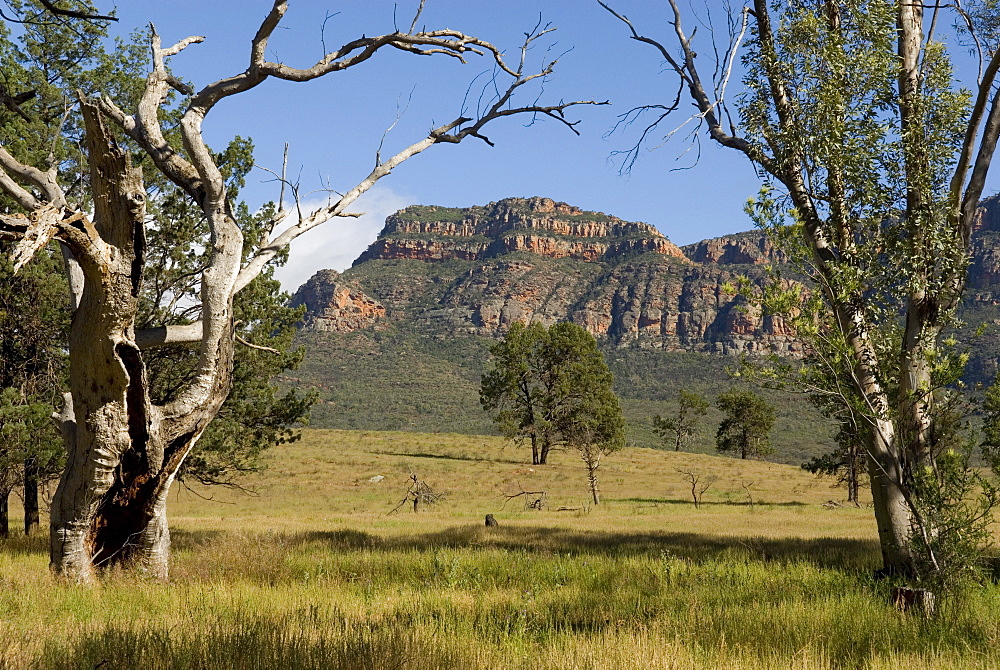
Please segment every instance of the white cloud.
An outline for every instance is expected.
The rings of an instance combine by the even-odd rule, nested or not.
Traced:
[[[411,199],[384,186],[377,185],[360,197],[349,209],[364,212],[360,218],[340,218],[329,221],[306,233],[293,241],[288,263],[276,271],[276,276],[281,282],[284,290],[293,292],[319,269],[345,270],[377,237],[383,226],[386,217],[404,207],[413,203]],[[303,202],[303,211],[309,211],[327,203],[318,200]]]

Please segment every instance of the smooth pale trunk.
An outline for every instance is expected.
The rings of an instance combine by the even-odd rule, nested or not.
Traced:
[[[871,440],[868,462],[873,503],[883,561],[883,574],[913,575],[913,561],[911,543],[913,516],[901,485],[903,473],[899,469],[898,461],[890,455],[891,446],[885,441],[894,437],[894,427],[889,421],[881,421]]]

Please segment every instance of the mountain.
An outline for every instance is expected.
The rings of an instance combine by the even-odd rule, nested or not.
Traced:
[[[700,243],[681,250],[649,224],[624,221],[603,213],[589,212],[545,198],[509,198],[483,207],[461,208],[411,206],[389,217],[379,237],[342,276],[327,269],[316,274],[293,297],[294,304],[307,306],[306,329],[344,333],[371,326],[377,328],[407,321],[424,332],[500,337],[514,321],[537,320],[547,324],[569,319],[616,346],[633,345],[645,348],[730,354],[767,351],[796,356],[802,350],[780,317],[761,316],[725,286],[744,274],[759,282],[764,276],[762,265],[774,261],[774,250],[758,235],[742,234]]]
[[[467,209],[412,205],[389,217],[377,240],[343,273],[320,270],[294,294],[293,303],[308,308],[300,338],[309,347],[303,367],[291,381],[320,388],[324,399],[313,411],[313,424],[326,427],[419,429],[479,433],[495,430],[478,406],[478,383],[490,344],[516,321],[574,321],[591,332],[602,343],[630,424],[631,441],[653,447],[652,415],[668,412],[678,387],[713,395],[734,384],[725,371],[738,354],[776,353],[796,358],[803,348],[780,317],[761,314],[731,289],[740,276],[762,285],[769,267],[787,261],[758,230],[678,247],[649,225],[538,198],[512,198]],[[1000,200],[985,201],[975,239],[964,316],[968,324],[966,337],[982,322],[990,326],[973,347],[970,381],[992,380],[1000,348]],[[798,463],[830,445],[823,419],[799,396],[771,393],[781,416],[775,438],[781,460]],[[697,447],[712,450],[712,431],[706,430]]]

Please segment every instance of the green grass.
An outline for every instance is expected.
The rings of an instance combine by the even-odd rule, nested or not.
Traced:
[[[525,453],[496,438],[425,434],[309,431],[301,442],[272,450],[272,470],[254,482],[257,496],[197,490],[210,501],[179,488],[170,498],[175,553],[169,585],[123,573],[110,574],[94,589],[59,583],[46,573],[45,539],[16,537],[0,544],[0,668],[483,668],[517,669],[746,668],[992,668],[1000,664],[1000,589],[991,585],[946,601],[936,619],[897,613],[888,603],[888,585],[870,578],[878,559],[871,510],[820,505],[838,493],[795,467],[631,448],[610,457],[602,467],[606,505],[561,512],[558,507],[580,508],[586,497],[583,468],[570,453],[556,454],[553,465],[532,468],[523,462]],[[419,513],[387,514],[401,498],[409,471],[449,494],[446,502]],[[701,509],[693,508],[676,468],[718,476]],[[499,495],[514,482],[549,492],[549,508],[529,511]],[[750,481],[757,503],[750,506],[739,484]],[[499,528],[482,527],[485,512],[497,515]]]

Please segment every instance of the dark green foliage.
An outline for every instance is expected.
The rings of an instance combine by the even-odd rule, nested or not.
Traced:
[[[301,347],[292,349],[295,325],[301,317],[301,310],[286,308],[287,294],[281,292],[279,282],[271,277],[273,270],[268,269],[236,297],[236,314],[241,338],[258,346],[267,346],[274,352],[238,345],[233,372],[233,388],[228,398],[185,463],[179,477],[195,478],[204,483],[234,484],[237,474],[256,471],[261,468],[260,453],[269,447],[298,439],[298,433],[292,426],[305,422],[316,396],[315,392],[292,389],[282,393],[271,380],[276,374],[297,368],[305,350]]]
[[[259,457],[263,449],[298,438],[292,426],[305,421],[316,394],[293,390],[282,393],[270,380],[277,374],[296,368],[303,356],[302,348],[293,348],[294,328],[305,310],[287,307],[289,297],[273,277],[274,267],[286,261],[286,252],[234,298],[237,341],[231,393],[185,462],[178,477],[196,479],[204,483],[234,485],[239,474],[258,470],[262,466]],[[197,242],[208,235],[207,224],[188,198],[171,184],[164,183],[151,193],[149,210],[157,219],[148,229],[148,270],[144,278],[141,313],[137,328],[189,323],[199,318],[197,271],[207,263],[206,250]],[[144,353],[155,403],[167,403],[195,375],[198,355],[196,347],[184,345],[157,348]],[[218,157],[230,191],[236,194],[253,164],[253,142],[237,136]],[[238,203],[235,214],[244,234],[244,260],[254,251],[272,214],[272,205],[252,214],[244,203]]]
[[[480,390],[480,402],[483,408],[497,424],[505,437],[520,440],[529,439],[532,447],[532,464],[545,463],[552,440],[552,427],[544,414],[545,390],[541,376],[543,365],[543,349],[547,335],[545,327],[537,322],[527,325],[515,322],[502,340],[490,349],[492,368],[483,375]]]
[[[566,321],[549,327],[547,346],[543,348],[545,385],[551,397],[546,405],[558,403],[551,411],[553,424],[567,444],[578,447],[585,444],[598,445],[601,451],[608,453],[625,445],[624,422],[619,401],[613,390],[613,376],[608,367],[594,337],[580,326]]]
[[[547,328],[538,323],[527,325],[515,322],[502,340],[490,349],[492,360],[490,369],[482,376],[479,401],[508,438],[531,441],[533,464],[545,464],[551,448],[560,445],[600,444],[606,450],[612,450],[624,443],[624,424],[619,403],[612,389],[613,378],[593,337],[580,327],[566,321]]]
[[[466,218],[468,213],[466,209],[446,207],[413,205],[406,208],[395,215],[398,219],[406,221],[460,222]]]
[[[918,467],[912,474],[913,504],[920,523],[913,535],[917,577],[939,592],[953,592],[965,582],[983,580],[992,542],[992,512],[1000,502],[1000,394],[1000,385],[995,384],[986,391],[983,405],[984,417],[980,447],[982,464],[978,467],[971,464],[974,442],[971,438],[967,419],[970,410],[964,398],[954,391],[944,394],[938,404],[938,417],[933,466]]]
[[[0,505],[3,509],[0,534],[7,535],[6,504],[11,491],[17,484],[36,491],[39,483],[56,477],[63,467],[65,456],[59,433],[49,417],[60,405],[66,356],[63,348],[69,324],[68,298],[65,283],[59,273],[60,257],[50,250],[39,253],[34,261],[14,276],[8,256],[12,245],[0,242]]]
[[[497,434],[497,427],[481,409],[477,399],[484,360],[495,341],[479,337],[455,335],[447,336],[389,327],[384,330],[367,329],[348,334],[301,331],[296,341],[307,349],[301,368],[284,377],[284,385],[317,389],[321,396],[312,409],[310,423],[312,427],[369,430],[403,430],[476,434]],[[653,419],[672,398],[678,385],[711,398],[731,386],[726,357],[704,354],[602,346],[626,420],[627,443],[638,447],[663,448],[663,440],[654,433]],[[835,447],[832,425],[798,394],[766,389],[760,392],[777,409],[777,418],[772,440],[775,461],[797,465]],[[685,450],[701,453],[715,452],[714,434],[707,430],[692,437]],[[705,417],[706,425],[717,425],[724,416],[713,404]]]
[[[812,459],[801,466],[804,470],[817,474],[837,477],[837,483],[846,487],[848,491],[848,502],[859,504],[859,492],[862,481],[865,476],[864,449],[863,444],[858,441],[852,439],[840,443],[837,450],[825,453]]]
[[[721,452],[738,452],[742,459],[766,455],[773,452],[769,442],[769,434],[775,423],[775,408],[752,391],[733,389],[719,395],[716,401],[717,407],[726,414],[718,429],[716,436],[717,449]]]
[[[319,389],[321,395],[311,414],[310,425],[330,428],[388,430],[412,430],[424,432],[458,432],[472,434],[496,434],[496,428],[479,408],[478,391],[483,361],[492,342],[481,338],[437,338],[392,328],[382,331],[362,331],[346,334],[302,332],[297,340],[307,351],[301,370],[285,378],[289,384]]]
[[[677,396],[677,413],[663,418],[659,414],[654,417],[654,432],[663,438],[668,447],[673,446],[674,451],[680,451],[681,447],[685,445],[689,439],[697,434],[700,422],[700,417],[706,416],[709,405],[708,400],[699,394],[681,388]]]

